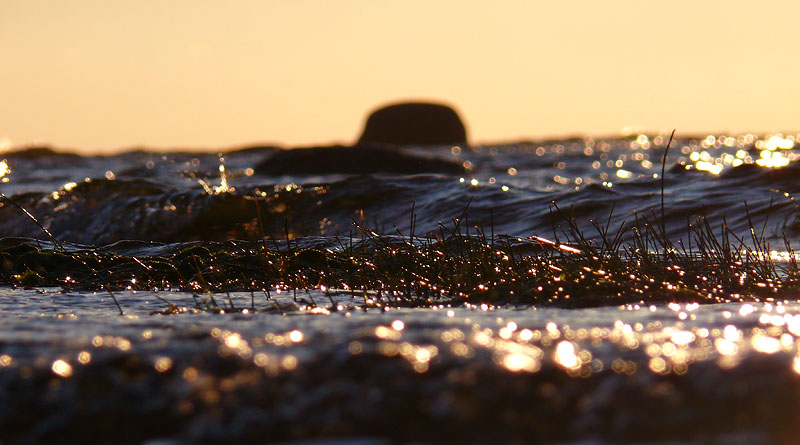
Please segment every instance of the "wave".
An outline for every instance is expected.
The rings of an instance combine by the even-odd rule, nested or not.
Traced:
[[[570,139],[544,145],[526,144],[474,147],[395,148],[333,147],[286,151],[273,147],[253,147],[227,153],[222,159],[214,153],[177,153],[163,154],[135,151],[112,156],[62,157],[45,150],[29,149],[26,155],[5,154],[13,173],[1,190],[29,212],[61,242],[101,245],[127,240],[167,242],[279,239],[313,236],[346,236],[354,230],[353,222],[362,223],[380,233],[409,233],[413,223],[417,234],[438,234],[441,224],[460,218],[468,231],[477,229],[516,236],[557,235],[565,219],[572,218],[589,237],[597,236],[593,221],[615,228],[636,222],[660,222],[662,187],[658,152],[631,149],[631,141],[595,142],[591,151],[584,140]],[[791,162],[781,168],[765,168],[752,162],[725,168],[717,174],[701,170],[685,152],[692,142],[682,140],[683,150],[672,162],[664,180],[664,222],[669,236],[680,237],[697,217],[707,217],[716,227],[724,225],[744,240],[753,224],[769,239],[800,235],[797,204],[799,163]],[[0,204],[0,231],[6,236],[43,238],[42,230],[15,206]],[[222,161],[227,187],[209,187],[219,176]],[[732,149],[718,156],[742,156]]]

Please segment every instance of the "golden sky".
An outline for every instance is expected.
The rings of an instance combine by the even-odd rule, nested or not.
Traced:
[[[0,0],[0,149],[40,142],[83,151],[104,151],[136,146],[163,148],[219,148],[261,142],[291,146],[337,142],[350,143],[357,138],[367,112],[382,103],[407,98],[440,100],[455,105],[465,119],[473,142],[493,142],[572,134],[607,135],[633,124],[651,131],[677,128],[679,133],[796,131],[800,126],[800,1],[648,1],[644,0],[558,1],[403,0],[281,1],[262,0],[220,1],[180,0],[94,1]]]

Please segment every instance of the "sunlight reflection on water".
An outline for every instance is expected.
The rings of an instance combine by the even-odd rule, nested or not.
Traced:
[[[112,350],[149,356],[160,373],[211,347],[207,342],[192,338],[216,338],[219,356],[236,355],[261,367],[274,363],[271,373],[293,371],[326,350],[341,348],[357,354],[368,352],[389,357],[402,357],[418,372],[426,372],[430,366],[476,360],[491,363],[513,372],[536,372],[546,366],[557,366],[572,377],[583,377],[609,369],[619,373],[643,372],[684,374],[697,362],[712,362],[721,368],[732,369],[745,358],[779,354],[785,357],[786,368],[796,372],[800,361],[800,304],[779,302],[703,305],[692,304],[648,305],[626,305],[622,307],[568,310],[537,308],[470,306],[440,309],[351,309],[324,311],[295,302],[284,292],[283,310],[219,315],[201,313],[166,316],[149,314],[163,304],[147,292],[120,293],[117,297],[127,316],[117,316],[106,295],[87,293],[68,294],[5,289],[0,307],[5,328],[0,334],[3,345],[0,367],[22,367],[46,358],[57,375],[68,377],[72,367],[92,362],[95,350]],[[160,292],[161,297],[189,305],[190,295]],[[349,294],[335,297],[340,308],[351,306]],[[249,294],[232,294],[233,300],[249,301]],[[24,350],[14,345],[25,343]]]
[[[321,311],[308,305],[310,298],[325,302],[325,295],[308,294],[294,302],[291,293],[274,294],[270,306],[263,300],[252,310],[222,314],[189,311],[173,315],[150,315],[165,305],[150,292],[118,292],[116,296],[126,315],[120,316],[106,294],[3,289],[0,304],[0,385],[18,385],[47,376],[57,382],[36,390],[53,393],[48,398],[71,406],[68,394],[81,394],[82,403],[106,404],[118,394],[142,390],[141,397],[169,397],[183,411],[200,415],[207,409],[235,409],[241,397],[255,397],[267,407],[279,402],[314,410],[312,400],[335,400],[346,387],[357,406],[359,394],[384,394],[389,400],[407,396],[417,383],[441,409],[463,417],[465,405],[450,396],[488,398],[481,403],[497,403],[498,392],[505,399],[520,391],[539,400],[528,408],[545,412],[571,412],[564,395],[587,390],[573,418],[565,417],[559,423],[574,432],[607,415],[606,405],[614,406],[614,418],[635,417],[642,406],[627,399],[640,390],[667,398],[683,397],[685,408],[704,413],[704,403],[724,403],[733,380],[746,379],[754,388],[738,395],[743,410],[763,406],[763,398],[794,390],[785,386],[800,374],[800,304],[776,302],[702,305],[695,304],[639,305],[585,309],[475,306],[471,305],[425,309],[362,309],[349,293],[331,295],[337,307]],[[191,294],[161,291],[157,295],[177,305],[193,306]],[[92,391],[94,381],[112,375],[117,388],[104,396]],[[647,422],[659,428],[682,416],[667,403],[665,413]],[[337,402],[322,410],[335,417],[349,409]],[[236,306],[250,304],[250,293],[231,293]],[[298,407],[290,422],[305,422],[306,410]],[[61,385],[76,385],[74,392],[61,392]],[[676,387],[673,378],[687,379]],[[505,382],[515,382],[510,394]]]

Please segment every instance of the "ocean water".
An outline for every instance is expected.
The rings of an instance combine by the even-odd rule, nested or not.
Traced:
[[[800,395],[800,306],[790,298],[725,304],[649,303],[565,310],[544,305],[445,305],[425,308],[374,308],[344,291],[235,292],[216,296],[243,310],[214,313],[195,310],[197,297],[190,292],[138,288],[109,292],[70,287],[13,286],[7,281],[0,291],[0,437],[12,442],[66,441],[78,437],[109,441],[299,441],[317,439],[366,442],[449,441],[584,442],[653,441],[771,443],[792,438]],[[33,149],[0,154],[0,191],[26,210],[42,225],[5,200],[0,207],[0,236],[52,250],[46,230],[69,250],[105,249],[140,256],[165,255],[187,245],[272,240],[335,249],[359,234],[355,222],[382,234],[444,235],[455,219],[469,232],[516,237],[559,238],[558,214],[569,212],[589,238],[597,237],[592,221],[614,228],[640,218],[659,220],[663,187],[664,226],[669,236],[680,240],[695,217],[706,217],[714,230],[727,230],[747,245],[754,232],[764,237],[778,262],[800,230],[796,200],[800,135],[709,135],[674,139],[662,174],[662,161],[669,134],[607,138],[580,138],[467,147],[402,147],[403,158],[427,171],[391,173],[392,167],[354,157],[375,171],[352,173],[344,166],[314,166],[314,159],[296,158],[276,174],[269,161],[282,152],[273,147],[254,147],[222,153],[161,153],[138,151],[109,156],[80,156]],[[159,315],[170,303],[183,313]],[[448,160],[447,169],[428,159]]]

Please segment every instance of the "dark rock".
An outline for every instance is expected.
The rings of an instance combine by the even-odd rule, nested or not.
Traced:
[[[466,130],[459,116],[452,108],[445,105],[430,103],[400,103],[383,107],[371,113],[366,122],[364,130],[358,143],[383,143],[399,145],[432,145],[465,144],[467,140]]]
[[[282,149],[278,146],[270,145],[252,145],[250,146],[244,146],[232,149],[227,151],[225,155],[243,155],[256,154],[273,153]]]
[[[463,167],[456,163],[442,159],[424,157],[402,152],[388,147],[357,145],[351,147],[337,146],[302,148],[281,151],[258,164],[255,169],[258,173],[272,175],[315,174],[337,174],[396,173],[400,174],[431,173],[460,174],[464,172]]]
[[[57,158],[61,159],[66,158],[78,159],[81,157],[74,153],[61,151],[57,151],[48,146],[30,146],[8,151],[2,153],[2,156],[11,159],[25,159],[27,160],[45,158]]]

